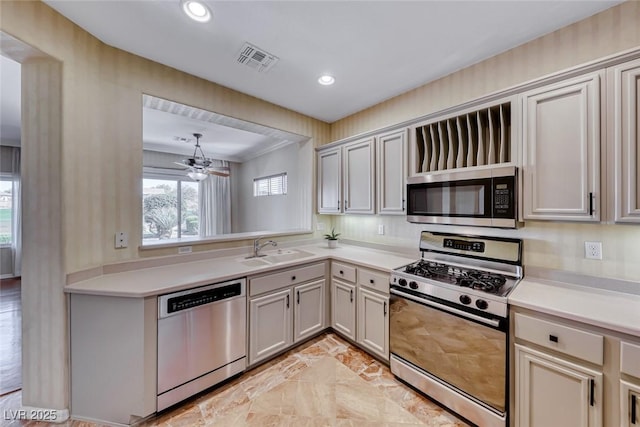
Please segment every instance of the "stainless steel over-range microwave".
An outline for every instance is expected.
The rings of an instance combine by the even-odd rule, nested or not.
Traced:
[[[517,168],[512,165],[492,168],[431,174],[412,177],[407,180],[407,218],[408,222],[421,223],[463,225],[506,228],[517,228]]]

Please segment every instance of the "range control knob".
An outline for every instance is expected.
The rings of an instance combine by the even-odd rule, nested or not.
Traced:
[[[469,305],[472,301],[471,297],[467,295],[461,295],[459,298],[460,302],[465,305]]]
[[[409,287],[412,289],[417,289],[418,287],[418,283],[414,281],[412,281],[409,283]]]
[[[480,310],[485,310],[488,308],[488,304],[487,301],[481,299],[477,299],[475,305],[476,303],[477,308],[482,309]]]
[[[407,280],[403,278],[400,278],[398,282],[399,285],[404,287],[407,286]]]

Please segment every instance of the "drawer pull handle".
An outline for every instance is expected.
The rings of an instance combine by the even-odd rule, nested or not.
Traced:
[[[353,302],[353,290],[350,290],[350,302]]]
[[[374,284],[374,279],[370,279],[370,283],[373,284]]]
[[[632,424],[636,424],[636,410],[637,412],[636,405],[636,396],[637,395],[633,394],[631,396],[631,422]]]
[[[296,276],[292,276],[291,279],[293,281],[297,280],[296,279]]]
[[[549,335],[549,340],[552,342],[558,343],[558,337],[554,335]]]
[[[594,379],[590,379],[590,406],[594,406],[594,401],[595,385],[595,381]]]

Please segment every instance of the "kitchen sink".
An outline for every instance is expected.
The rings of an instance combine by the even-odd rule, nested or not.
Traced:
[[[263,253],[264,257],[260,258],[272,264],[276,264],[295,260],[308,257],[314,254],[301,250],[287,249],[285,250],[277,250],[267,251]]]
[[[253,258],[240,258],[235,261],[249,267],[259,267],[268,265],[272,265],[295,260],[312,256],[314,255],[307,251],[292,249],[277,249],[279,250],[266,251],[261,254],[261,256]]]
[[[248,267],[260,267],[272,264],[266,261],[262,258],[241,258],[236,260],[238,262]]]

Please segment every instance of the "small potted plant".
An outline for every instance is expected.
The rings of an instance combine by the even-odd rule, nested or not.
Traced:
[[[324,235],[325,239],[327,239],[329,248],[336,248],[338,239],[339,234],[341,233],[336,233],[334,228],[332,228],[331,233],[327,234]]]

